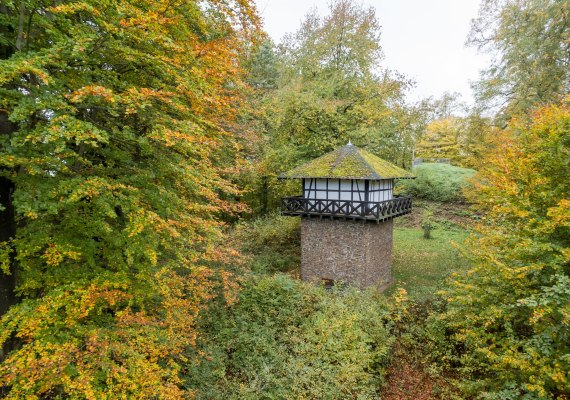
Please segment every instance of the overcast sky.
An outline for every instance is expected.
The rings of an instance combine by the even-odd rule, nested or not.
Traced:
[[[471,81],[477,80],[479,71],[488,64],[488,57],[480,54],[473,48],[464,46],[470,27],[470,22],[477,14],[480,0],[360,0],[362,4],[374,7],[381,26],[381,44],[385,58],[383,62],[384,66],[402,73],[416,81],[416,86],[409,94],[409,99],[413,101],[430,96],[438,97],[445,92],[459,92],[467,103],[472,103]],[[297,30],[305,14],[313,7],[317,7],[321,15],[326,14],[331,0],[256,0],[266,30],[276,43],[287,33]]]

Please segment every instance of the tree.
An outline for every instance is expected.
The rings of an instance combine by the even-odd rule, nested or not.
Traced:
[[[470,37],[468,43],[493,54],[494,60],[493,65],[483,73],[480,81],[476,86],[477,97],[482,109],[495,108],[507,119],[514,115],[526,112],[536,106],[560,101],[570,91],[570,4],[565,0],[484,0],[481,5],[479,15],[473,22]]]
[[[482,116],[479,112],[474,111],[463,119],[462,130],[460,137],[460,146],[463,157],[460,164],[465,167],[473,168],[477,170],[484,166],[485,160],[485,156],[494,145],[493,138],[498,133],[498,128],[494,127],[491,118]]]
[[[0,174],[0,243],[8,241],[15,234],[16,222],[12,198],[14,187],[13,182],[2,174]],[[9,264],[4,271],[0,271],[0,315],[4,314],[12,304],[18,302],[14,292],[15,284],[15,261],[13,257],[9,257]],[[4,109],[0,109],[0,135],[10,137],[15,130],[15,126],[9,119],[9,115]],[[6,59],[12,56],[15,48],[3,40],[0,44],[0,60]],[[1,37],[13,34],[13,26],[0,26],[0,31]],[[0,15],[7,14],[7,6],[0,4]]]
[[[245,60],[244,67],[248,73],[247,81],[252,88],[257,89],[263,93],[263,90],[268,90],[276,88],[279,74],[277,64],[277,56],[276,56],[274,43],[266,37],[259,46],[254,46],[249,57]]]
[[[0,108],[15,128],[0,136],[0,176],[14,187],[11,202],[18,225],[13,235],[1,237],[0,264],[5,274],[10,272],[10,258],[17,260],[17,293],[23,299],[1,318],[0,343],[13,339],[19,342],[0,365],[0,380],[9,398],[41,397],[116,398],[189,398],[178,375],[183,365],[199,357],[192,346],[196,339],[195,320],[219,286],[231,284],[226,273],[209,267],[226,255],[212,243],[219,236],[220,214],[241,209],[230,200],[239,190],[227,180],[228,159],[219,155],[235,142],[230,134],[241,99],[242,77],[239,55],[256,30],[257,18],[251,2],[224,0],[175,2],[155,0],[94,0],[49,3],[31,0],[3,2],[0,23],[0,45],[14,50],[0,62]]]
[[[430,160],[444,158],[450,160],[451,164],[464,167],[478,168],[482,162],[483,156],[489,146],[496,129],[492,127],[491,123],[488,118],[485,118],[473,112],[472,114],[466,117],[462,117],[452,116],[445,118],[433,120],[427,124],[425,130],[420,137],[415,146],[415,156],[419,158],[424,158]]]
[[[570,321],[570,184],[568,178],[568,161],[570,157],[570,107],[566,104],[542,108],[532,114],[531,122],[524,118],[513,120],[505,131],[497,135],[493,148],[474,182],[476,189],[471,196],[480,209],[486,211],[485,219],[468,243],[468,253],[475,266],[466,273],[452,277],[449,287],[441,293],[447,301],[447,310],[443,315],[434,317],[444,322],[446,332],[450,333],[449,346],[461,350],[455,357],[456,367],[471,382],[470,390],[491,399],[518,398],[558,399],[570,393],[569,369]]]
[[[428,113],[429,120],[443,119],[458,116],[461,111],[467,111],[467,105],[461,101],[461,94],[457,92],[446,92],[439,98],[434,98],[430,97],[422,100],[422,106],[426,108]]]
[[[462,126],[462,120],[459,118],[453,118],[450,117],[442,119],[434,120],[427,125],[425,131],[416,145],[416,157],[430,159],[439,159],[444,158],[450,160],[452,164],[459,165],[462,157],[459,143]]]
[[[329,15],[322,18],[315,12],[308,14],[300,29],[295,33],[288,36],[280,46],[281,70],[280,89],[271,100],[284,106],[282,111],[276,118],[273,130],[276,140],[303,147],[301,158],[312,158],[345,143],[351,138],[363,145],[377,143],[381,137],[391,136],[395,138],[402,133],[399,124],[403,118],[398,118],[398,112],[404,114],[404,91],[410,83],[381,68],[380,27],[373,8],[364,8],[349,0],[332,2]]]
[[[343,90],[349,90],[351,85],[356,85],[362,78],[371,79],[379,70],[379,61],[382,57],[380,45],[380,25],[373,8],[364,8],[350,0],[338,0],[331,3],[328,16],[320,17],[316,9],[307,14],[298,31],[292,34],[287,35],[280,46],[280,50],[283,63],[283,78],[288,81],[297,77],[310,81],[318,79],[323,83],[327,80],[333,80],[332,85],[323,85],[321,93],[342,97]],[[332,89],[332,93],[326,91]]]
[[[411,83],[401,76],[381,67],[380,26],[373,8],[365,8],[351,0],[340,0],[332,3],[328,15],[322,17],[315,11],[308,13],[298,31],[288,35],[277,49],[277,66],[279,74],[276,89],[267,92],[260,100],[256,109],[260,110],[258,118],[263,143],[258,160],[258,179],[254,190],[258,193],[272,193],[274,197],[263,195],[255,196],[274,206],[279,195],[293,189],[276,181],[275,176],[293,166],[321,155],[350,141],[364,147],[381,156],[404,166],[410,166],[413,138],[423,129],[423,121],[418,116],[420,110],[406,105],[404,93]],[[266,209],[271,207],[254,204],[253,208]]]

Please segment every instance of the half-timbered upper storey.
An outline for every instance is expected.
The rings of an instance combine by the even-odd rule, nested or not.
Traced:
[[[282,198],[282,214],[287,215],[296,215],[309,216],[314,215],[358,219],[385,220],[411,212],[412,201],[410,197],[394,197],[393,192],[395,179],[414,178],[411,173],[353,145],[350,143],[310,162],[281,175],[281,179],[302,179],[303,192],[302,196]]]

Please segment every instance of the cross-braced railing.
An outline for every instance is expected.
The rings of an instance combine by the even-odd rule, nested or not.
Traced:
[[[384,221],[402,215],[410,213],[412,209],[412,197],[397,197],[389,200],[378,202],[362,201],[340,200],[331,200],[315,199],[299,197],[287,197],[282,199],[281,210],[282,215],[320,216],[325,217],[375,220],[378,221]]]

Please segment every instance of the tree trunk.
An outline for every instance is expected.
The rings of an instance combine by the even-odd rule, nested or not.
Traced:
[[[15,188],[14,182],[7,178],[0,176],[0,203],[3,207],[0,210],[0,242],[4,242],[9,240],[15,236],[16,230],[16,224],[15,213],[13,203],[13,195]],[[16,275],[15,260],[12,254],[9,274],[0,271],[0,316],[6,313],[10,306],[19,301],[14,292],[16,281]],[[0,135],[6,136],[10,137],[17,128],[8,118],[8,113],[0,109]],[[14,48],[8,44],[0,45],[0,59],[9,59],[14,52]],[[21,2],[20,7],[18,34],[17,41],[22,41],[21,37],[23,29],[23,17],[24,13],[23,2]],[[0,32],[3,36],[9,37],[14,34],[12,29],[4,27],[4,32]],[[5,5],[0,5],[0,14],[7,15],[9,11]]]
[[[16,231],[16,225],[15,214],[12,199],[13,192],[15,187],[12,181],[4,177],[0,177],[0,203],[4,210],[0,210],[0,242],[7,241],[15,235]],[[15,262],[12,257],[10,271],[10,275],[0,271],[0,316],[4,314],[12,304],[18,302],[14,292],[15,284]],[[9,135],[13,132],[14,128],[13,124],[8,121],[7,114],[0,111],[0,134],[5,135]]]
[[[261,215],[266,215],[268,211],[268,177],[264,176],[260,179],[262,179],[260,191],[260,211]]]

